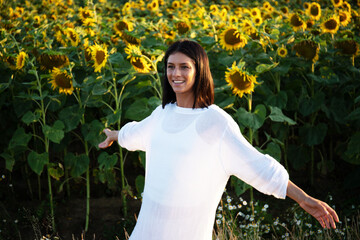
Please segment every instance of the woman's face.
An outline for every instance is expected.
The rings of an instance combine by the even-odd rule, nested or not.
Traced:
[[[169,83],[176,94],[177,98],[186,96],[193,97],[193,85],[194,87],[196,73],[195,64],[193,60],[184,54],[180,52],[175,52],[177,53],[172,54],[168,57],[167,68],[166,73],[167,71],[167,76]]]

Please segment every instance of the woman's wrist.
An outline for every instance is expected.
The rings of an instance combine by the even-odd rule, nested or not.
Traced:
[[[301,189],[289,180],[287,190],[287,196],[291,198],[299,204],[301,205],[303,203],[309,198],[309,195],[308,195]]]

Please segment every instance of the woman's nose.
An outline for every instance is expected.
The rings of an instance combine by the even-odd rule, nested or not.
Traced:
[[[173,73],[174,76],[179,76],[180,74],[180,69],[177,67],[175,67]]]

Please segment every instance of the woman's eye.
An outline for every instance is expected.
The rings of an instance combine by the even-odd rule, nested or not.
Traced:
[[[171,69],[173,69],[175,67],[170,65],[166,68]]]
[[[182,66],[182,69],[188,69],[190,67],[186,66]]]

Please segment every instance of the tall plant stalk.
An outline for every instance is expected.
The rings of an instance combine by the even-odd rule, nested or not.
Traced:
[[[44,101],[44,97],[43,95],[41,81],[35,66],[34,66],[32,62],[29,63],[33,66],[32,67],[31,73],[35,76],[37,85],[36,88],[38,92],[40,101],[40,103],[36,100],[33,99],[35,102],[39,107],[40,113],[40,117],[39,122],[43,128],[46,124],[46,115],[47,107],[49,106],[49,102],[45,107]],[[54,231],[56,231],[54,212],[53,196],[51,178],[49,168],[49,162],[47,165],[47,177],[49,196],[50,211],[51,217],[51,222],[53,230]],[[49,160],[49,139],[44,133],[43,140],[46,155]]]

